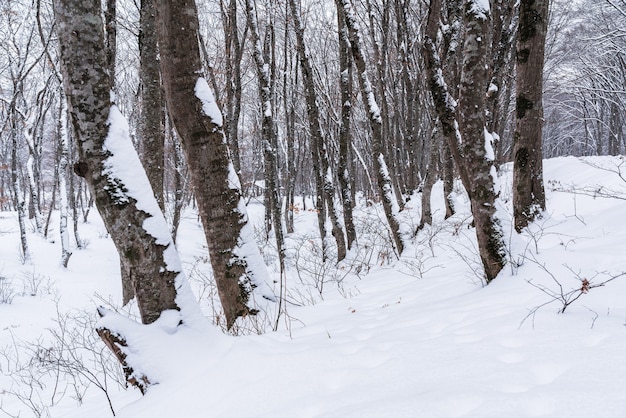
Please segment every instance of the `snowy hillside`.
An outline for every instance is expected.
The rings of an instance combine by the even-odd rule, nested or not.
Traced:
[[[47,239],[29,234],[32,262],[20,263],[18,227],[15,213],[0,213],[0,416],[85,417],[160,417],[402,417],[431,418],[575,417],[626,418],[626,226],[626,161],[622,157],[572,158],[546,160],[544,176],[548,200],[545,215],[520,235],[511,231],[510,168],[502,171],[499,213],[510,252],[505,270],[488,286],[484,286],[466,196],[456,194],[458,214],[443,221],[441,183],[433,191],[434,224],[418,232],[399,261],[390,249],[381,207],[360,205],[356,213],[360,245],[342,264],[322,263],[314,213],[303,210],[296,212],[296,231],[288,239],[287,313],[282,315],[274,332],[275,312],[237,325],[238,336],[226,335],[215,322],[218,309],[203,234],[196,216],[188,211],[177,240],[187,274],[208,318],[206,329],[178,329],[164,317],[150,326],[128,325],[131,361],[154,381],[145,396],[117,384],[124,381],[116,362],[93,331],[97,305],[136,316],[135,307],[120,309],[119,260],[95,210],[79,229],[87,249],[74,251],[67,269],[61,268],[56,226]],[[277,293],[280,282],[273,245],[258,232],[258,239]],[[403,215],[407,233],[412,233],[419,222],[419,197],[412,198]],[[262,205],[254,200],[249,209],[262,229]]]

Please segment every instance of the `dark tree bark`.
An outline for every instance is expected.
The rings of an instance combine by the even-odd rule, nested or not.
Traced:
[[[304,39],[304,30],[295,0],[289,0],[296,35],[298,52],[305,90],[307,106],[307,113],[311,138],[311,147],[313,155],[313,159],[319,162],[315,173],[317,186],[322,187],[323,197],[332,226],[332,233],[337,246],[337,261],[342,261],[346,255],[346,245],[343,228],[340,223],[336,204],[335,189],[333,185],[334,176],[331,169],[323,131],[321,126],[320,113],[312,68]],[[318,200],[320,194],[318,190]],[[326,239],[322,235],[322,240]]]
[[[440,22],[442,4],[441,0],[431,0],[428,16],[423,53],[429,80],[429,86],[433,99],[436,113],[441,125],[441,132],[453,161],[457,164],[463,161],[458,147],[460,136],[458,129],[458,122],[456,118],[456,103],[448,89],[448,84],[445,77],[456,79],[454,68],[450,69],[444,74],[444,69],[436,43]],[[469,188],[469,180],[467,172],[462,165],[459,165],[459,174],[465,187]],[[452,181],[445,181],[444,186],[449,183],[448,187],[451,192]],[[452,170],[448,170],[446,177],[451,174]]]
[[[421,77],[419,77],[421,70],[415,58],[415,45],[417,34],[412,30],[414,26],[410,19],[412,8],[410,0],[394,0],[397,25],[397,42],[399,46],[401,79],[400,83],[401,87],[400,92],[395,94],[400,106],[396,105],[396,117],[398,124],[396,130],[399,134],[396,149],[404,159],[400,166],[398,174],[406,191],[409,196],[418,188],[421,166],[420,161],[424,158],[423,154],[426,147],[426,135],[420,135],[421,125],[425,125],[423,121],[430,118],[430,111],[425,107],[420,107],[419,103],[422,98],[422,92],[420,88]]]
[[[116,246],[120,257],[128,267],[143,323],[153,323],[164,310],[181,308],[176,304],[178,267],[168,263],[174,250],[172,241],[163,242],[143,228],[144,222],[149,219],[158,223],[162,219],[163,227],[167,228],[155,202],[156,214],[146,212],[147,208],[137,206],[138,202],[128,191],[125,183],[118,175],[114,167],[114,151],[105,147],[105,142],[110,132],[111,116],[118,112],[110,102],[110,95],[112,84],[108,69],[100,6],[98,2],[86,2],[79,0],[55,0],[54,5],[61,56],[61,66],[73,130],[76,136],[80,160],[74,166],[75,172],[85,178],[108,231]],[[138,174],[144,175],[138,160],[135,168]],[[126,144],[132,149],[129,136]]]
[[[231,163],[223,128],[222,116],[206,82],[198,73],[202,66],[198,42],[198,16],[194,0],[165,0],[160,2],[158,35],[161,60],[161,69],[166,101],[171,119],[183,145],[191,178],[191,182],[198,205],[199,214],[203,224],[213,271],[228,327],[232,327],[237,318],[256,313],[256,309],[249,305],[252,291],[255,287],[264,286],[264,271],[257,271],[257,263],[249,264],[248,257],[260,257],[247,216],[238,178]],[[274,299],[268,293],[266,297]]]
[[[391,231],[392,238],[399,255],[404,251],[404,245],[400,231],[400,224],[397,217],[399,210],[398,200],[395,195],[393,183],[386,163],[387,159],[384,152],[383,116],[377,104],[374,92],[368,76],[366,61],[362,51],[361,37],[357,20],[350,0],[336,0],[338,11],[344,15],[350,41],[352,54],[357,71],[362,97],[367,109],[372,133],[371,141],[374,165],[379,190],[381,194],[384,211]]]
[[[431,199],[432,189],[437,179],[440,170],[438,169],[439,163],[439,147],[440,137],[438,129],[434,127],[431,136],[429,163],[424,180],[422,192],[422,210],[420,223],[417,230],[423,229],[425,225],[432,225],[432,216]]]
[[[241,45],[245,39],[248,28],[247,25],[241,40],[240,41],[237,15],[238,11],[237,6],[237,0],[229,0],[228,10],[222,10],[222,15],[225,37],[226,83],[226,111],[225,132],[231,152],[231,156],[236,173],[241,176],[241,163],[240,159],[238,126],[241,112],[242,94],[241,65],[243,54],[243,49]]]
[[[494,149],[498,155],[499,146],[506,124],[509,100],[513,83],[510,74],[514,73],[513,66],[514,62],[513,55],[515,48],[515,38],[517,26],[517,10],[516,3],[508,0],[495,0],[491,6],[492,14],[492,48],[488,86],[487,85],[486,118],[487,129],[495,139]]]
[[[496,193],[494,188],[495,174],[493,148],[486,130],[485,109],[486,102],[485,87],[488,81],[488,68],[487,57],[490,50],[489,40],[489,29],[490,21],[489,10],[480,10],[476,0],[470,0],[465,3],[465,12],[464,19],[466,31],[463,52],[463,60],[458,108],[459,114],[459,124],[462,141],[461,147],[468,175],[469,183],[466,187],[470,198],[480,257],[484,267],[487,284],[494,279],[506,263],[502,231],[495,215],[495,205]]]
[[[441,144],[442,175],[443,179],[444,203],[446,211],[445,216],[445,220],[455,214],[454,199],[452,195],[454,189],[454,160],[452,154],[446,141]]]
[[[117,25],[116,0],[106,0],[106,9],[104,14],[105,18],[106,41],[106,57],[107,67],[112,85],[115,86],[115,73],[117,41]]]
[[[443,135],[457,165],[462,182],[469,196],[476,230],[479,252],[484,269],[487,283],[494,279],[505,264],[501,226],[495,216],[495,200],[493,154],[487,141],[485,125],[485,91],[488,67],[486,59],[489,49],[489,17],[488,10],[483,10],[475,0],[465,1],[464,14],[465,33],[457,119],[457,105],[449,92],[435,43],[441,12],[441,0],[432,0],[428,17],[424,51],[429,80],[436,111],[440,119]]]
[[[347,244],[348,249],[351,249],[357,238],[356,234],[356,230],[353,219],[353,197],[350,172],[349,167],[349,160],[351,145],[351,125],[353,85],[353,81],[352,60],[348,30],[345,23],[345,18],[338,9],[339,60],[340,64],[340,76],[339,80],[341,93],[341,122],[339,134],[339,149],[338,176],[343,208],[343,215],[346,232]]]
[[[286,166],[285,170],[286,174],[283,182],[285,189],[285,208],[284,215],[287,234],[294,232],[295,193],[295,187],[297,176],[297,167],[295,147],[296,139],[298,135],[296,131],[296,101],[295,86],[297,82],[298,67],[295,58],[295,54],[289,50],[289,27],[285,24],[284,35],[284,49],[283,88],[283,104],[285,115],[285,133],[287,145]],[[289,15],[289,5],[285,3],[285,15]]]
[[[184,157],[181,143],[174,133],[171,127],[169,129],[171,133],[171,139],[173,143],[174,173],[174,204],[172,222],[172,237],[176,243],[177,235],[184,203],[185,191],[185,182],[183,170],[184,170]]]
[[[277,136],[272,101],[273,81],[269,73],[269,66],[266,62],[263,54],[256,15],[256,10],[253,0],[246,0],[247,20],[253,46],[253,55],[256,65],[262,111],[262,135],[265,175],[265,183],[266,209],[267,231],[269,232],[269,226],[273,223],[281,273],[285,270],[285,255],[283,227],[282,228],[281,200],[279,195],[277,151]]]
[[[156,7],[155,0],[141,0],[140,17],[139,49],[140,55],[141,110],[140,135],[143,145],[143,162],[155,196],[162,211],[165,211],[164,186],[164,143],[165,139],[164,128],[164,106],[163,102],[156,28]]]
[[[548,20],[549,0],[521,0],[520,5],[520,16],[516,54],[517,71],[516,88],[516,125],[514,139],[513,203],[515,228],[518,233],[536,218],[545,208],[545,193],[543,183],[542,125],[543,121],[542,88],[545,40]]]

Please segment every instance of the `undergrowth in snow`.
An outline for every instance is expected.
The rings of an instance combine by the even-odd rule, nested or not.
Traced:
[[[333,263],[333,239],[327,240],[328,262],[324,263],[314,212],[304,211],[302,202],[294,215],[296,232],[288,236],[286,307],[274,332],[277,312],[271,308],[254,318],[238,321],[231,334],[225,330],[201,227],[192,211],[185,215],[176,241],[185,272],[208,320],[206,329],[178,327],[176,319],[165,317],[150,326],[125,324],[129,339],[128,358],[152,383],[145,396],[126,386],[120,368],[94,332],[98,305],[136,320],[137,306],[120,307],[119,263],[115,249],[95,211],[80,229],[88,244],[84,250],[75,250],[67,269],[61,268],[57,232],[52,230],[47,241],[33,232],[29,233],[32,261],[21,264],[16,213],[0,213],[0,416],[15,417],[134,417],[551,417],[625,417],[626,405],[624,348],[626,344],[626,231],[621,220],[626,212],[626,182],[621,174],[622,157],[562,158],[545,161],[547,212],[519,235],[511,229],[511,167],[505,165],[498,174],[500,193],[497,213],[506,234],[508,265],[488,287],[484,285],[467,199],[459,184],[454,195],[459,212],[445,221],[441,183],[432,190],[433,221],[414,237],[406,236],[407,247],[400,258],[394,253],[381,205],[358,204],[355,213],[359,243],[340,264]],[[276,295],[280,280],[274,241],[263,233],[263,205],[253,200],[247,209]],[[407,231],[415,231],[419,221],[421,196],[413,196],[399,216]]]

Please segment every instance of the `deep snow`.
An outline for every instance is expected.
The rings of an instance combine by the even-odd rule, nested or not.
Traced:
[[[277,332],[270,330],[274,317],[239,323],[239,336],[224,335],[218,326],[178,329],[165,318],[150,326],[129,327],[130,360],[155,383],[143,398],[136,389],[123,390],[108,379],[108,392],[118,417],[616,417],[626,417],[626,275],[626,230],[622,221],[626,208],[626,182],[618,176],[622,157],[547,159],[544,172],[549,206],[543,217],[518,236],[510,228],[510,167],[502,170],[499,215],[505,230],[510,262],[500,276],[487,287],[481,282],[466,198],[461,192],[455,195],[459,213],[444,222],[441,183],[433,191],[434,224],[421,231],[398,261],[383,243],[389,240],[380,223],[384,216],[380,207],[357,207],[360,247],[338,266],[321,265],[313,212],[295,212],[296,232],[288,239],[288,317],[282,316]],[[16,213],[0,213],[0,298],[13,292],[12,303],[0,303],[0,415],[27,417],[39,406],[42,417],[112,417],[104,392],[91,383],[84,394],[69,376],[44,367],[48,359],[64,357],[50,331],[60,330],[58,320],[65,318],[66,328],[83,330],[72,342],[88,341],[92,352],[81,347],[82,363],[98,371],[93,351],[108,353],[92,331],[98,305],[118,306],[121,296],[116,252],[95,212],[80,227],[88,248],[74,251],[67,270],[61,267],[56,224],[47,241],[31,232],[29,240],[33,262],[21,265]],[[208,318],[214,318],[214,294],[202,231],[195,214],[187,212],[177,242],[185,270]],[[580,289],[585,278],[592,286],[617,278],[582,295],[561,314],[560,294]],[[277,293],[278,279],[272,241],[260,245]],[[409,230],[419,223],[419,198],[412,197],[402,220]],[[261,241],[262,205],[253,201],[248,209]],[[120,312],[133,315],[133,307]]]

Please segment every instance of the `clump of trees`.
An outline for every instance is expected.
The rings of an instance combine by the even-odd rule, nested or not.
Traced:
[[[63,264],[71,262],[70,231],[80,248],[78,220],[95,203],[119,252],[125,303],[136,297],[144,324],[154,322],[165,311],[178,311],[183,324],[197,314],[188,299],[174,244],[182,207],[195,201],[207,241],[209,255],[227,326],[258,311],[255,299],[279,300],[266,287],[267,276],[247,217],[245,200],[263,194],[266,211],[265,233],[276,240],[281,272],[285,269],[285,235],[294,231],[295,195],[309,197],[317,214],[324,262],[341,262],[359,242],[351,212],[359,195],[369,204],[383,204],[386,230],[398,258],[412,233],[402,221],[403,207],[421,191],[423,210],[420,228],[433,221],[429,206],[432,184],[443,179],[447,218],[455,212],[450,196],[455,178],[459,178],[471,201],[473,220],[486,283],[496,278],[505,264],[505,246],[496,212],[498,164],[513,161],[515,228],[520,231],[545,209],[541,164],[543,156],[613,154],[624,151],[626,58],[624,0],[568,2],[560,0],[433,0],[414,3],[407,0],[339,0],[318,4],[287,0],[231,0],[217,3],[184,1],[90,2],[75,0],[38,0],[34,9],[24,0],[15,0],[0,6],[0,100],[0,209],[18,212],[24,262],[29,258],[25,220],[34,219],[37,231],[44,236],[51,227],[44,216],[60,208]],[[124,337],[107,334],[110,342]]]

